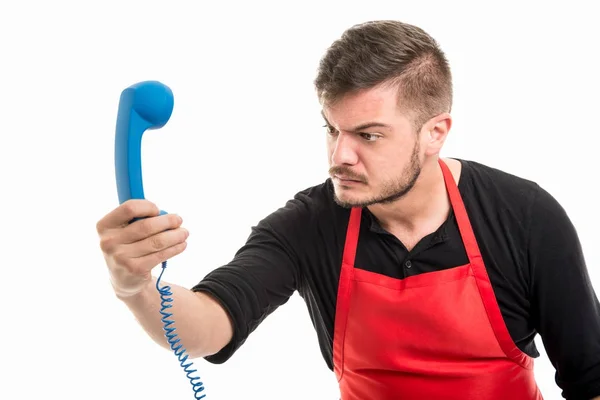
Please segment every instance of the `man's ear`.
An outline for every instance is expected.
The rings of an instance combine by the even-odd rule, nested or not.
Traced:
[[[423,128],[426,130],[424,138],[426,145],[426,155],[428,156],[438,154],[441,150],[451,128],[452,120],[450,113],[442,113],[428,121]]]

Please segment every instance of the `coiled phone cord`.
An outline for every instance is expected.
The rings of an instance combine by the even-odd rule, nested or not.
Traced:
[[[198,370],[189,368],[194,364],[190,360],[187,364],[183,364],[187,361],[189,355],[185,354],[186,350],[180,342],[175,332],[176,328],[171,326],[175,321],[168,319],[174,314],[165,311],[173,306],[169,303],[173,303],[171,288],[168,286],[159,287],[159,283],[166,268],[167,263],[165,260],[162,264],[162,269],[156,283],[156,287],[160,294],[161,298],[161,308],[160,312],[162,316],[163,327],[168,341],[173,351],[178,358],[180,363],[192,385],[194,393],[195,399],[202,399],[206,397],[206,394],[200,394],[205,389],[199,377],[193,377],[192,374]]]

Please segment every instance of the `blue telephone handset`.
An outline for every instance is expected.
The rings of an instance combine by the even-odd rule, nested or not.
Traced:
[[[120,99],[117,120],[115,146],[115,167],[118,197],[121,204],[130,199],[144,199],[144,193],[142,181],[141,150],[141,142],[143,133],[147,130],[162,128],[170,119],[174,103],[174,98],[171,89],[157,81],[145,81],[133,85],[122,91]],[[161,210],[161,215],[167,213]]]
[[[162,128],[171,117],[174,103],[173,93],[169,87],[157,81],[145,81],[134,84],[121,92],[117,118],[115,142],[115,169],[118,197],[120,205],[130,199],[145,199],[142,181],[141,150],[141,142],[143,133],[147,130]],[[173,300],[169,285],[160,288],[159,284],[166,265],[166,260],[162,264],[162,270],[156,284],[157,289],[161,296],[162,304],[161,312],[166,338],[191,382],[196,399],[201,399],[205,397],[203,384],[198,377],[191,376],[197,371],[191,368],[192,362],[185,363],[188,358],[175,332],[174,321],[168,319],[173,315],[166,312]],[[160,215],[167,214],[162,209]]]

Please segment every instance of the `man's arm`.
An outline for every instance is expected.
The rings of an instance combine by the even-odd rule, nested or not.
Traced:
[[[553,197],[542,189],[538,189],[537,196],[532,208],[527,259],[529,267],[532,321],[540,335],[549,358],[556,371],[555,381],[563,391],[562,396],[569,400],[581,400],[600,399],[600,305],[589,276],[584,256],[576,230],[565,211]]]
[[[315,237],[314,228],[317,217],[314,211],[314,199],[308,194],[300,192],[284,206],[271,214],[252,227],[251,232],[246,242],[228,263],[210,272],[190,290],[209,295],[221,304],[232,321],[233,329],[233,337],[218,353],[204,358],[211,363],[220,364],[228,361],[243,344],[254,330],[271,314],[286,302],[301,285],[302,280],[303,248],[311,245],[311,240]]]
[[[182,219],[176,215],[159,215],[159,210],[156,205],[144,199],[132,199],[118,206],[97,222],[96,227],[100,240],[100,246],[109,271],[110,280],[116,296],[125,303],[149,335],[164,347],[168,346],[161,321],[161,302],[160,295],[156,289],[156,280],[152,276],[151,271],[162,262],[182,253],[186,249],[187,230],[181,227]],[[223,308],[219,306],[206,295],[197,294],[172,284],[173,302],[168,310],[174,314],[180,339],[191,355],[196,357],[213,353],[225,346],[232,336],[232,328]]]
[[[203,357],[214,363],[222,363],[231,357],[263,320],[280,306],[287,302],[300,283],[300,248],[306,245],[307,234],[314,222],[313,201],[308,194],[301,192],[279,209],[268,216],[251,229],[250,236],[229,263],[213,270],[191,289],[161,282],[161,286],[170,286],[173,300],[168,312],[173,314],[178,337],[192,358]],[[174,215],[158,216],[159,209],[149,202],[136,200],[124,203],[96,224],[116,295],[127,306],[150,337],[165,348],[169,348],[162,322],[160,293],[156,290],[156,279],[151,279],[150,272],[157,264],[182,252],[185,248],[186,233],[180,229],[181,219]],[[153,217],[126,225],[133,218]]]
[[[205,357],[216,353],[224,347],[232,338],[232,324],[225,310],[213,299],[205,293],[196,293],[177,285],[165,282],[161,279],[160,286],[169,285],[173,301],[170,308],[165,311],[174,315],[170,318],[175,321],[177,335],[190,358]],[[167,349],[171,348],[166,339],[162,321],[160,293],[156,289],[156,279],[153,279],[142,291],[135,295],[127,297],[116,296],[128,307],[142,327],[154,341]]]

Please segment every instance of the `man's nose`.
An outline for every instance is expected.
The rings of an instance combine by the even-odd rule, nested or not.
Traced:
[[[332,165],[353,165],[357,163],[358,159],[354,141],[353,141],[351,136],[343,133],[339,133],[336,139],[331,157],[331,161]]]

